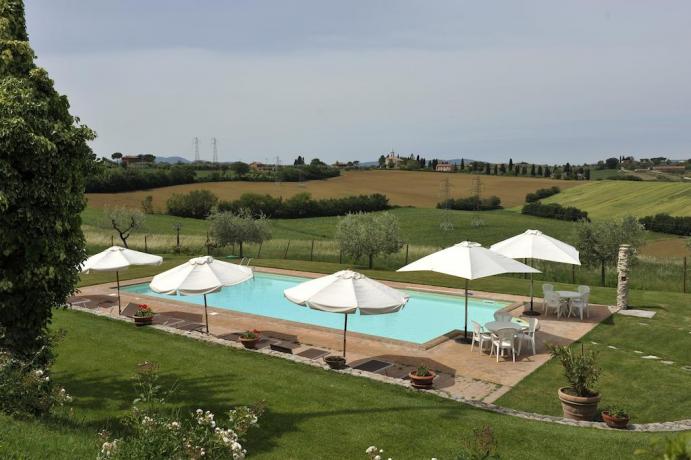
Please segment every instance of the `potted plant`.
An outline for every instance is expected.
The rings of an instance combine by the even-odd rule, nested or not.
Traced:
[[[596,365],[596,353],[591,350],[585,351],[582,344],[580,353],[567,346],[548,345],[548,347],[553,357],[559,358],[564,368],[564,375],[569,383],[567,387],[559,388],[558,393],[562,406],[564,417],[575,420],[592,421],[597,413],[597,405],[601,398],[600,394],[593,389],[599,377],[600,370]]]
[[[239,338],[240,342],[242,343],[245,348],[254,349],[257,343],[260,339],[260,331],[256,329],[248,330],[241,334]]]
[[[154,314],[153,310],[146,304],[139,304],[137,310],[133,316],[136,326],[140,326],[151,325],[153,320]]]
[[[346,369],[346,361],[345,357],[338,355],[328,355],[323,358],[325,363],[332,369]]]
[[[624,409],[615,406],[611,406],[606,409],[602,411],[601,415],[603,419],[608,426],[612,428],[622,429],[626,429],[628,426],[630,418],[628,413]]]
[[[424,366],[419,366],[417,369],[409,373],[409,377],[411,380],[413,387],[419,389],[431,389],[433,385],[433,381],[436,376],[436,373]]]

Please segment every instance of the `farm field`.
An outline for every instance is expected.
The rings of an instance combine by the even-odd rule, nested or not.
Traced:
[[[210,190],[223,200],[237,199],[241,194],[249,192],[288,197],[298,193],[309,192],[316,198],[340,197],[352,195],[380,193],[385,194],[393,205],[434,208],[440,200],[440,186],[445,177],[449,179],[452,197],[471,196],[473,174],[443,174],[430,172],[387,170],[374,170],[370,171],[343,171],[342,176],[325,180],[296,183],[240,182],[216,182],[188,184],[147,190],[114,194],[87,194],[90,206],[99,207],[110,205],[123,205],[131,207],[140,207],[142,200],[149,195],[153,196],[154,207],[160,210],[164,209],[166,200],[174,193],[185,193],[197,189]],[[566,181],[538,178],[492,176],[478,175],[481,179],[481,192],[483,196],[495,195],[501,198],[503,206],[507,208],[522,205],[526,194],[545,187],[558,186],[563,190],[581,185],[585,182]]]
[[[560,193],[544,200],[545,203],[559,203],[566,206],[574,206],[589,213],[589,217],[597,219],[630,215],[640,217],[662,213],[679,216],[691,216],[691,183],[669,182],[594,181],[574,188],[565,189]]]

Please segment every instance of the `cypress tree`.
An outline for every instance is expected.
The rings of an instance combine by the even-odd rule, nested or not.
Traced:
[[[64,304],[66,297],[74,291],[79,276],[77,267],[85,258],[85,243],[81,228],[80,213],[85,206],[84,189],[84,176],[93,161],[93,155],[87,143],[95,134],[70,114],[67,98],[57,93],[46,71],[34,64],[35,56],[28,41],[22,0],[0,0],[0,303],[0,346],[20,356],[27,356],[44,344],[45,333],[54,307]]]

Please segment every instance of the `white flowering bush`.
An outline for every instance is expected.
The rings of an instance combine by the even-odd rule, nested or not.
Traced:
[[[0,410],[9,415],[21,417],[35,417],[47,415],[67,405],[72,402],[72,398],[65,389],[56,384],[51,378],[49,370],[53,360],[51,345],[53,338],[46,338],[44,346],[40,348],[38,352],[27,358],[19,358],[8,351],[0,349]]]
[[[99,460],[112,459],[156,458],[177,459],[222,459],[243,460],[247,454],[241,442],[250,429],[257,426],[259,417],[263,410],[262,406],[250,407],[238,407],[227,412],[223,418],[219,419],[211,411],[199,409],[192,413],[183,414],[177,410],[166,411],[163,404],[170,391],[164,393],[158,383],[157,366],[146,362],[140,369],[136,385],[138,393],[131,412],[123,422],[129,429],[129,435],[120,439],[112,439],[112,434],[106,431],[99,432],[100,442]]]

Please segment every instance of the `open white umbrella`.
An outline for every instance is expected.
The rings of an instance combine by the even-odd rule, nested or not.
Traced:
[[[513,259],[535,259],[569,264],[574,265],[580,265],[579,253],[577,249],[570,245],[547,235],[538,230],[526,230],[525,232],[497,243],[490,247],[491,250]],[[537,316],[541,314],[533,309],[533,305],[534,301],[533,278],[531,273],[530,282],[531,309],[524,314],[531,316]]]
[[[163,258],[159,256],[132,250],[118,246],[113,246],[95,255],[88,258],[80,267],[80,271],[84,273],[97,272],[116,272],[118,303],[118,312],[121,313],[119,275],[119,271],[125,270],[132,265],[161,265]]]
[[[398,312],[408,302],[408,296],[386,285],[371,279],[359,273],[348,270],[343,270],[330,275],[307,281],[284,291],[285,297],[293,303],[321,311],[344,314],[343,349],[343,356],[346,356],[346,339],[348,315],[358,312],[362,315],[374,315]]]
[[[207,294],[218,292],[224,287],[236,285],[253,278],[253,270],[249,267],[217,260],[210,256],[204,256],[191,259],[187,262],[157,275],[152,280],[149,285],[152,290],[159,293],[171,295],[204,295],[204,315],[207,334],[209,331],[207,309]]]
[[[463,341],[469,343],[467,326],[468,320],[468,281],[476,279],[506,273],[539,273],[539,271],[524,264],[482,247],[479,243],[464,241],[455,245],[424,257],[399,269],[398,272],[421,271],[429,271],[451,275],[465,279],[465,320]]]

